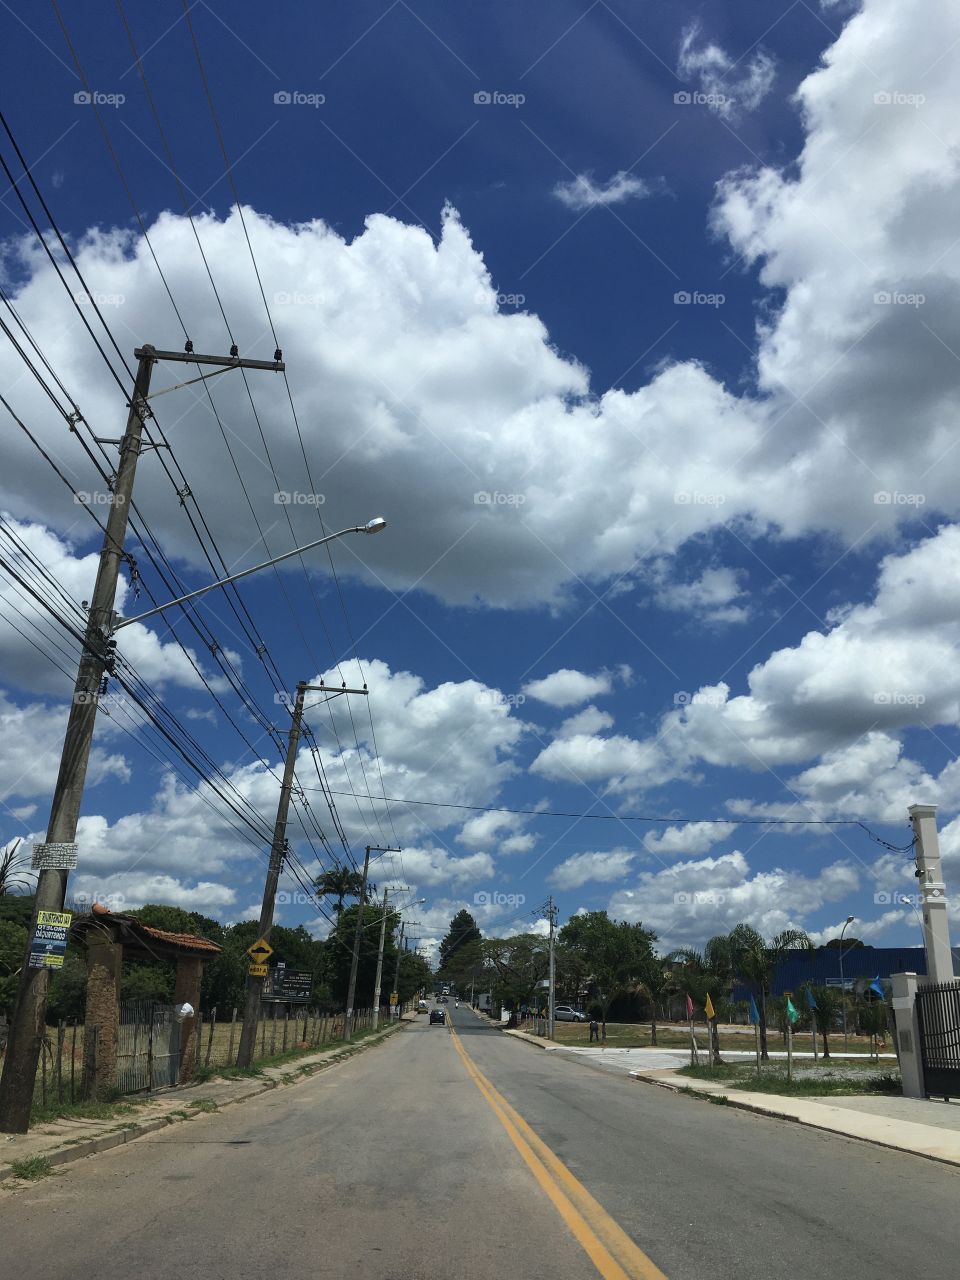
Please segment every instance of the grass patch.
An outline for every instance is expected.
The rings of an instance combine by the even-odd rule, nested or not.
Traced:
[[[109,1100],[87,1100],[72,1102],[49,1101],[45,1107],[36,1098],[31,1111],[30,1125],[35,1126],[63,1119],[90,1120],[106,1120],[135,1113],[138,1108],[150,1104],[148,1099],[123,1099],[118,1098]]]
[[[34,1181],[52,1175],[53,1167],[47,1157],[40,1156],[39,1155],[12,1162],[11,1167],[12,1173],[16,1178],[27,1181]]]
[[[698,1080],[728,1083],[733,1089],[788,1096],[811,1097],[884,1094],[898,1097],[902,1091],[899,1074],[887,1071],[870,1073],[862,1069],[847,1070],[847,1064],[830,1074],[824,1073],[823,1069],[795,1069],[792,1081],[788,1081],[785,1069],[778,1066],[765,1068],[759,1076],[754,1066],[740,1064],[711,1069],[707,1067],[683,1067],[678,1073]]]
[[[710,1095],[709,1102],[715,1105],[728,1105],[728,1097],[724,1094],[717,1094],[715,1095]]]
[[[191,1109],[195,1112],[211,1113],[220,1110],[217,1102],[212,1099],[193,1099],[190,1104]]]

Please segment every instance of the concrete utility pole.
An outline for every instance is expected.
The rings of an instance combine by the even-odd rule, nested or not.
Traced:
[[[375,985],[375,991],[373,1003],[373,1029],[377,1030],[379,1019],[379,1009],[385,939],[387,912],[388,890],[386,887],[383,894],[382,914]]]
[[[912,805],[908,810],[915,834],[917,875],[922,896],[922,915],[927,965],[927,980],[935,984],[953,981],[955,976],[948,926],[946,889],[942,874],[939,844],[936,820],[937,805]]]
[[[365,689],[330,688],[324,685],[310,685],[302,681],[297,684],[275,825],[263,895],[259,925],[258,938],[268,939],[274,920],[275,899],[286,847],[286,828],[302,723],[304,697],[307,690],[323,692],[336,696],[343,694],[368,694]],[[244,1014],[237,1058],[237,1067],[248,1067],[252,1064],[255,1047],[257,1026],[260,1016],[264,976],[248,975]]]
[[[30,948],[40,911],[61,912],[65,900],[69,871],[77,865],[75,839],[95,725],[102,676],[112,667],[114,606],[137,465],[141,452],[144,421],[153,414],[147,402],[154,365],[160,360],[283,371],[279,350],[273,362],[160,351],[146,344],[134,352],[138,368],[124,435],[119,443],[119,458],[95,586],[88,614],[83,646],[45,842],[35,850],[33,866],[39,871],[33,915],[11,1024],[0,1090],[0,1132],[23,1133],[27,1131],[45,1025],[50,969],[30,967]]]
[[[349,1041],[352,1034],[352,1021],[362,930],[363,913],[366,896],[366,889],[371,851],[382,852],[402,852],[399,848],[375,846],[367,846],[365,851],[357,918],[348,988],[346,1013],[344,1021],[343,1040]]]
[[[546,911],[549,922],[549,979],[548,1002],[548,1039],[555,1039],[555,927],[557,908],[551,895],[548,899]]]

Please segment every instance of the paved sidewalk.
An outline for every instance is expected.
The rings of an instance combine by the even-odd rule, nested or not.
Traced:
[[[708,1096],[723,1095],[727,1105],[769,1116],[793,1120],[801,1124],[946,1163],[960,1166],[960,1103],[905,1098],[856,1095],[819,1098],[800,1098],[731,1088],[729,1084],[689,1078],[671,1069],[630,1071],[634,1079],[676,1091],[688,1091]]]
[[[407,1013],[400,1021],[358,1042],[310,1053],[279,1066],[265,1067],[255,1076],[235,1078],[215,1078],[200,1084],[172,1088],[140,1099],[119,1099],[136,1104],[135,1112],[102,1120],[64,1118],[39,1125],[24,1135],[0,1135],[0,1182],[12,1175],[12,1163],[33,1157],[44,1157],[54,1166],[107,1150],[174,1123],[190,1120],[208,1111],[236,1104],[283,1084],[292,1084],[353,1055],[380,1044],[407,1023],[416,1020],[416,1013]]]

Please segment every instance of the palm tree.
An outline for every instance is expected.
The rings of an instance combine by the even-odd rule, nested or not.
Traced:
[[[790,929],[783,931],[767,942],[758,931],[748,924],[740,923],[729,934],[730,953],[733,970],[737,977],[752,989],[758,1001],[761,1059],[768,1062],[766,1002],[774,972],[785,953],[791,950],[811,950],[814,944],[803,929]]]
[[[0,896],[31,890],[31,885],[25,874],[29,863],[25,856],[18,856],[18,850],[22,843],[22,839],[18,839],[8,847],[0,852]]]
[[[674,953],[672,958],[682,966],[673,973],[674,985],[685,995],[689,995],[694,1002],[703,1005],[708,994],[719,1002],[728,996],[734,976],[730,939],[725,935],[717,935],[708,940],[702,954],[694,949],[686,948]],[[714,1060],[717,1065],[723,1065],[720,1053],[719,1034],[716,1017],[709,1023]]]
[[[656,1047],[658,1043],[657,1030],[658,1011],[664,996],[672,984],[672,973],[665,958],[650,950],[648,954],[642,958],[638,966],[637,977],[639,985],[650,1001],[651,1011],[651,1045]]]
[[[336,898],[333,910],[339,918],[344,908],[344,900],[348,897],[360,897],[362,886],[362,876],[357,871],[341,865],[322,871],[315,881],[315,887],[320,896]]]

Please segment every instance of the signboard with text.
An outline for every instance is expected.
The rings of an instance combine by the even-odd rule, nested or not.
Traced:
[[[69,928],[72,917],[71,913],[63,912],[39,911],[36,928],[30,943],[29,968],[61,968],[64,964]]]
[[[308,1003],[311,997],[313,976],[309,971],[289,971],[279,963],[265,986],[263,995],[265,999],[286,1003]]]

